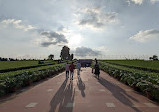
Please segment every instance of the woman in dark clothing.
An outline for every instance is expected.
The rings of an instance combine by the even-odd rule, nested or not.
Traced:
[[[94,73],[97,77],[99,79],[100,70],[99,65],[96,59],[96,63],[94,67],[95,71]]]

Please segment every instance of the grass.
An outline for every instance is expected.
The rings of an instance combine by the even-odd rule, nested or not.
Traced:
[[[121,66],[108,63],[107,62],[107,67],[108,66],[115,68],[124,70],[129,71],[134,73],[145,74],[146,75],[159,76],[159,74],[157,73],[155,73],[147,71],[140,70],[132,68],[125,67]],[[100,62],[104,63],[104,61],[100,61]],[[106,62],[108,61],[105,61]]]
[[[0,61],[0,70],[13,69],[15,68],[28,67],[34,66],[43,65],[51,64],[56,63],[54,61],[50,60],[46,61],[44,61],[44,64],[38,64],[38,61]]]
[[[155,61],[147,60],[148,61],[142,60],[104,60],[104,61],[117,64],[130,66],[139,67],[146,68],[150,69],[159,70],[159,61]]]
[[[12,71],[12,72],[0,73],[0,80],[2,77],[5,77],[5,76],[11,76],[12,75],[20,74],[27,71],[38,71],[39,70],[47,69],[50,68],[56,65],[41,66],[41,67],[37,67],[37,68],[30,68],[30,69],[18,70],[18,71]],[[64,63],[61,64],[62,66]],[[56,64],[57,65],[57,64]],[[59,65],[60,65],[60,64]]]

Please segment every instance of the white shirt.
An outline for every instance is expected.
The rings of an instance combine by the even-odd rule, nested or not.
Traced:
[[[79,63],[77,63],[76,67],[77,65],[77,69],[80,69],[81,68],[81,64]]]

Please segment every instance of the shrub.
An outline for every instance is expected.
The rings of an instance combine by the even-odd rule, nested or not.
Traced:
[[[6,87],[5,82],[4,82],[0,80],[0,96],[2,96],[6,94]]]
[[[2,78],[1,77],[0,84],[0,96],[2,96],[9,92],[15,92],[18,88],[30,85],[32,82],[39,81],[41,79],[43,79],[54,74],[63,70],[64,70],[65,64],[65,63],[61,64],[55,65],[52,67],[48,68],[35,71],[26,71],[22,73],[16,74],[17,75],[6,76]]]
[[[137,73],[127,70],[116,68],[112,66],[110,66],[107,64],[103,62],[100,62],[101,71],[102,70],[106,72],[110,75],[116,77],[114,78],[120,79],[120,81],[132,87],[136,90],[140,91],[145,94],[148,93],[154,98],[158,100],[159,100],[159,75],[157,76],[150,75],[141,73]]]

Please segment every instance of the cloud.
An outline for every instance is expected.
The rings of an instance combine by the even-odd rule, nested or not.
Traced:
[[[11,26],[17,29],[20,29],[26,31],[32,30],[37,28],[31,25],[26,25],[22,20],[10,19],[5,19],[0,22],[4,25]]]
[[[137,4],[141,5],[143,2],[143,0],[130,0],[133,2],[136,4]]]
[[[77,47],[75,51],[74,52],[76,56],[84,57],[87,56],[99,56],[100,55],[100,51],[94,50],[90,49],[92,48],[82,47]]]
[[[102,52],[103,53],[107,53],[109,50],[107,46],[100,46],[96,48],[96,50]]]
[[[152,40],[159,37],[159,30],[158,30],[150,29],[152,30],[139,31],[140,32],[135,35],[129,38],[131,40],[133,40],[144,43],[145,42],[151,40]]]
[[[100,8],[86,8],[78,12],[74,15],[78,18],[78,24],[82,26],[89,26],[95,28],[101,28],[105,26],[110,23],[113,23],[117,21],[117,13],[115,12],[106,12],[104,11]]]
[[[36,39],[36,41],[40,42],[41,46],[46,47],[50,46],[51,45],[55,45],[59,44],[68,43],[67,39],[66,38],[62,33],[58,33],[53,31],[48,31],[42,30],[38,28],[35,27],[35,26],[27,24],[23,21],[22,20],[10,19],[5,19],[1,20],[0,24],[4,26],[2,27],[5,27],[10,28],[23,30],[25,32],[30,31],[34,31],[29,35],[35,34],[33,33],[38,34],[35,36],[39,36],[43,37],[40,39]],[[64,29],[63,27],[62,29]]]
[[[136,4],[140,5],[146,0],[127,0],[127,2],[130,2],[131,1],[135,3]],[[152,3],[154,3],[159,2],[159,0],[148,0]]]
[[[159,0],[149,0],[153,3],[159,2]]]
[[[48,46],[56,44],[56,42],[43,42],[40,44],[44,47],[48,47]]]
[[[65,27],[62,25],[59,27],[58,27],[57,31],[63,31]]]
[[[47,47],[51,45],[55,45],[59,44],[68,43],[68,41],[64,35],[62,34],[57,33],[52,31],[43,31],[42,33],[41,31],[41,36],[44,38],[42,42],[41,41],[41,45],[44,47]]]

